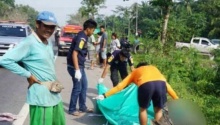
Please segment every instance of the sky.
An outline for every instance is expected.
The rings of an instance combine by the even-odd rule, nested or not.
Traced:
[[[60,26],[64,26],[69,18],[68,19],[68,15],[77,13],[77,11],[81,6],[81,1],[83,0],[15,0],[15,3],[18,4],[28,5],[40,12],[45,10],[50,11],[54,13],[57,19]],[[143,0],[131,0],[127,1],[119,0],[106,0],[105,5],[107,7],[99,10],[99,14],[103,14],[107,16],[113,14],[112,10],[114,10],[116,6],[120,5],[126,7],[124,6],[129,6],[136,2],[136,1],[139,3]]]

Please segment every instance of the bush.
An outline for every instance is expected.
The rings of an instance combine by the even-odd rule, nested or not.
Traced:
[[[198,54],[195,50],[191,49],[188,51],[184,51],[177,49],[173,46],[166,45],[162,46],[159,41],[148,40],[146,43],[147,49],[147,54],[134,55],[135,60],[135,64],[141,61],[147,61],[149,64],[156,65],[166,77],[168,81],[180,97],[182,98],[191,100],[197,103],[201,108],[207,118],[208,124],[212,125],[216,125],[220,123],[217,119],[219,119],[220,109],[216,108],[220,106],[220,100],[216,98],[218,98],[220,93],[220,78],[220,71],[218,68],[220,64],[220,51],[215,52],[215,60],[209,60]]]

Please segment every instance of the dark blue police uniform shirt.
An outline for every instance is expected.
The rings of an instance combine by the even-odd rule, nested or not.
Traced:
[[[67,58],[67,63],[69,66],[73,66],[74,67],[73,61],[72,54],[74,50],[77,51],[78,51],[78,63],[80,68],[84,68],[85,66],[84,64],[86,60],[85,58],[86,58],[88,50],[87,51],[87,46],[88,36],[85,36],[87,35],[83,32],[85,31],[80,31],[77,36],[74,37],[72,41],[71,46],[68,53]]]
[[[120,61],[121,63],[120,56],[119,55],[121,50],[115,50],[108,59],[107,62],[109,65],[115,65],[116,64],[117,65]],[[125,60],[126,64],[128,61],[129,65],[129,66],[133,66],[133,59],[131,55],[130,54],[129,52],[129,58],[128,58],[126,62]]]

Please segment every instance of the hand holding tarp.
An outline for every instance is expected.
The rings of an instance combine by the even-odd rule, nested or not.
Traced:
[[[103,78],[99,78],[98,81],[99,85],[101,83],[103,83],[104,79]]]
[[[97,96],[92,99],[100,100],[104,100],[105,99],[104,95],[99,95]]]

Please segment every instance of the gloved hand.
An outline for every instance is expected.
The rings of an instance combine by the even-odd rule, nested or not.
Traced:
[[[98,83],[103,83],[104,79],[103,78],[99,78],[98,81]]]
[[[96,97],[92,99],[95,99],[100,100],[104,100],[105,99],[104,95],[99,95]]]
[[[79,82],[82,76],[81,72],[79,71],[81,70],[75,70],[75,78],[78,79]]]

